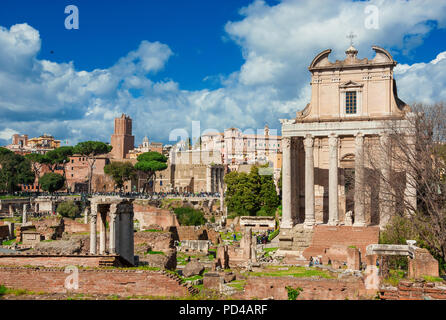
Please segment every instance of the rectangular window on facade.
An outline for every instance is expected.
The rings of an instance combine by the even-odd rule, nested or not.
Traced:
[[[346,111],[345,109],[346,114],[356,114],[357,110],[357,98],[356,91],[350,91],[346,92],[346,101],[345,105],[346,107]]]

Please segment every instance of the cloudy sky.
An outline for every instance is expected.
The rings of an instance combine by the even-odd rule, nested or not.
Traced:
[[[399,63],[395,71],[400,98],[408,103],[446,101],[446,1],[428,0],[353,1],[347,0],[285,0],[281,1],[243,0],[185,0],[103,1],[1,0],[0,8],[0,145],[8,144],[13,132],[33,136],[49,133],[71,145],[83,140],[99,140],[109,142],[113,127],[113,118],[124,112],[132,117],[136,145],[147,135],[151,140],[169,143],[169,135],[173,129],[183,128],[190,132],[192,121],[200,121],[201,130],[234,127],[257,130],[267,124],[272,128],[280,130],[279,118],[291,118],[308,103],[310,90],[308,66],[315,55],[326,48],[333,49],[330,60],[343,59],[350,41],[345,36],[353,31],[357,36],[354,42],[360,57],[373,58],[372,45],[378,45],[390,51]],[[76,5],[79,10],[79,29],[65,29],[65,20],[68,15],[64,12],[66,5]]]

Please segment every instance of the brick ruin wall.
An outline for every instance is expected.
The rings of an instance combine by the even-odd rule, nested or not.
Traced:
[[[366,248],[367,245],[377,243],[379,242],[379,227],[377,226],[360,227],[344,226],[333,226],[315,225],[311,244],[308,248],[304,250],[303,254],[307,259],[311,256],[324,255],[325,251],[334,245],[354,246],[360,250],[362,258],[365,256]]]
[[[9,234],[9,227],[6,225],[0,225],[0,239],[4,239],[8,238]]]
[[[157,225],[165,229],[166,229],[172,226],[179,226],[178,219],[177,221],[176,215],[168,210],[159,208],[142,203],[137,203],[137,202],[133,204],[134,210],[134,218],[139,221],[141,230],[148,229],[152,225]]]
[[[124,269],[112,270],[111,269],[103,270],[98,269],[92,270],[79,269],[78,280],[79,278],[79,289],[71,291],[76,293],[91,294],[116,294],[122,296],[130,296],[134,295],[147,296],[172,297],[183,297],[190,295],[190,287],[180,283],[178,279],[162,271],[136,270],[128,270]],[[19,289],[25,289],[36,292],[59,293],[66,293],[67,291],[64,285],[66,279],[70,274],[64,273],[64,269],[53,269],[13,267],[0,267],[0,284],[10,288]]]
[[[69,265],[74,265],[86,267],[99,267],[99,261],[105,257],[95,256],[70,256],[64,255],[58,256],[40,255],[42,256],[30,255],[29,256],[23,255],[0,255],[0,266],[31,266],[54,267],[65,267]]]
[[[380,298],[384,300],[439,300],[446,300],[446,287],[443,282],[442,286],[435,283],[423,282],[416,283],[418,282],[401,281],[397,287],[386,288],[379,291]]]
[[[299,287],[304,290],[298,295],[298,300],[343,300],[347,299],[352,300],[368,298],[372,298],[374,294],[366,290],[362,278],[341,280],[339,279],[302,279],[290,277],[249,277],[245,286],[245,292],[238,297],[242,299],[261,299],[272,298],[275,300],[288,300],[288,293],[285,287],[289,286],[295,289]]]

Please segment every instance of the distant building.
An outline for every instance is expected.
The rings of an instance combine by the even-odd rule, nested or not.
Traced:
[[[132,150],[129,151],[128,157],[131,159],[136,159],[140,154],[148,152],[157,152],[163,154],[163,144],[158,142],[150,142],[147,136],[143,138],[143,143],[136,148]]]
[[[113,148],[111,152],[112,157],[117,160],[122,159],[128,158],[129,151],[134,149],[134,137],[132,134],[132,119],[128,115],[122,114],[121,118],[115,118],[114,133],[111,137],[111,144]]]
[[[56,148],[60,147],[61,141],[54,139],[54,137],[48,134],[44,134],[41,136],[29,139],[27,134],[23,135],[15,134],[12,137],[12,143],[4,148],[6,148],[14,152],[19,154],[38,153],[43,154]]]

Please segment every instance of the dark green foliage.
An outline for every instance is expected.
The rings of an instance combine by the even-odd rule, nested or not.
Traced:
[[[31,168],[31,162],[23,156],[16,154],[5,148],[0,148],[0,190],[9,192],[13,192],[19,189],[18,186],[20,184],[31,184],[35,181],[35,176]]]
[[[115,183],[116,187],[122,190],[123,187],[125,182],[135,177],[136,175],[135,169],[131,163],[129,162],[113,162],[109,164],[108,164],[104,167],[104,171],[107,175],[111,176]]]
[[[289,286],[287,286],[285,287],[288,293],[288,300],[297,300],[298,297],[303,290],[301,287],[299,287],[295,289]]]
[[[273,178],[271,175],[259,175],[259,167],[253,167],[249,174],[234,172],[236,171],[231,172],[225,176],[225,181],[227,188],[225,200],[228,208],[228,212],[237,214],[238,215],[243,215],[256,216],[254,215],[270,216],[274,215],[275,211],[280,203],[280,201],[275,189]]]
[[[147,174],[147,182],[144,186],[144,190],[145,190],[149,182],[154,180],[155,175],[156,171],[161,171],[167,169],[167,157],[157,152],[147,152],[142,154],[137,157],[138,162],[134,166],[135,169]]]
[[[75,201],[69,200],[71,201],[67,201],[60,203],[56,210],[61,216],[66,217],[71,219],[75,219],[78,216],[79,212],[79,207],[73,202]]]
[[[191,208],[185,207],[181,207],[179,208],[175,208],[174,211],[181,226],[197,226],[202,225],[206,223],[206,220],[202,211]]]
[[[55,149],[48,152],[40,159],[41,163],[45,163],[49,164],[52,171],[54,171],[58,165],[62,165],[65,163],[69,162],[69,157],[74,154],[73,153],[73,147],[67,146],[63,146],[65,147],[60,147]]]
[[[51,192],[53,192],[63,188],[65,182],[65,178],[61,175],[56,173],[50,172],[45,174],[39,179],[39,183],[41,187],[44,191]]]
[[[112,146],[109,145],[105,143],[98,141],[84,141],[86,142],[81,142],[76,145],[73,149],[74,154],[79,154],[88,157],[93,157],[104,154],[108,153],[112,150]]]

